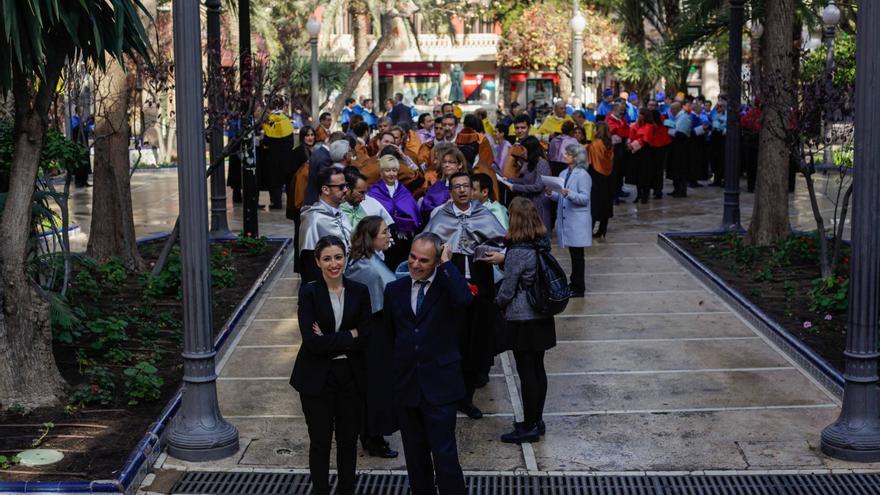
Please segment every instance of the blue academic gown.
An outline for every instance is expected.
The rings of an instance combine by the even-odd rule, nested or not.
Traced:
[[[596,114],[598,116],[606,116],[612,112],[613,108],[612,104],[602,100],[599,104]]]

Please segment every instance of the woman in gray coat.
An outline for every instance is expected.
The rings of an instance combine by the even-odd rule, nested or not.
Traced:
[[[503,313],[505,324],[498,340],[504,350],[512,349],[521,383],[524,418],[523,423],[514,423],[514,430],[501,436],[501,441],[508,443],[536,442],[545,432],[545,425],[542,416],[547,390],[547,378],[544,366],[544,352],[556,345],[554,317],[536,313],[528,301],[527,289],[535,282],[538,252],[549,252],[550,244],[546,230],[533,203],[525,198],[519,197],[512,200],[510,207],[510,222],[506,240],[508,248],[504,259],[504,278],[494,300]]]
[[[587,169],[589,160],[585,149],[579,145],[571,145],[566,148],[564,158],[569,167],[560,174],[564,185],[560,191],[547,191],[551,199],[557,202],[557,212],[556,227],[559,247],[569,249],[572,263],[572,270],[570,281],[571,297],[583,297],[585,290],[585,269],[584,248],[592,245],[592,225],[590,197],[592,181]]]

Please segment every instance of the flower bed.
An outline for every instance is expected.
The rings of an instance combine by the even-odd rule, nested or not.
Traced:
[[[748,300],[838,371],[842,371],[844,367],[843,353],[846,339],[847,294],[849,279],[849,248],[844,245],[836,274],[826,279],[820,276],[817,239],[812,235],[796,234],[770,247],[754,247],[745,245],[741,236],[731,234],[726,236],[676,235],[673,239],[695,259],[722,279],[729,286]]]
[[[68,294],[71,310],[53,315],[54,352],[60,371],[71,387],[66,403],[57,407],[36,410],[26,414],[13,408],[0,415],[0,457],[0,480],[5,481],[95,480],[117,478],[125,460],[179,389],[182,375],[182,315],[179,254],[176,247],[164,270],[155,278],[129,273],[116,261],[101,265],[86,261],[78,264]],[[255,282],[259,284],[286,244],[275,241],[239,239],[211,245],[211,253],[215,335],[240,317],[242,300],[252,298]],[[13,454],[36,445],[61,451],[66,455],[61,462],[40,468],[15,465]],[[141,253],[148,262],[155,260],[162,245],[161,239],[141,244]]]

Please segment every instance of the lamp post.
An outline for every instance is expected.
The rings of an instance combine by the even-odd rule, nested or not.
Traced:
[[[573,92],[574,97],[582,102],[583,98],[583,35],[586,25],[586,20],[579,10],[579,0],[574,0],[574,15],[570,22],[574,35],[572,51]]]
[[[318,50],[318,36],[320,32],[321,24],[313,14],[306,25],[306,30],[310,36],[311,56],[311,111],[313,124],[317,124],[319,115],[319,105],[320,101],[319,88]]]
[[[250,0],[239,0],[239,28],[240,60],[241,122],[241,131],[248,134],[242,138],[240,148],[242,179],[243,211],[243,234],[250,237],[259,237],[258,208],[258,201],[259,191],[257,186],[255,141],[253,108],[252,107],[254,93],[250,31]]]
[[[837,420],[822,431],[821,446],[823,453],[836,458],[860,462],[875,462],[880,460],[880,408],[878,404],[878,359],[877,344],[878,311],[880,304],[880,231],[875,227],[874,215],[880,208],[880,105],[875,93],[880,83],[880,60],[875,51],[880,44],[880,2],[861,2],[857,18],[855,108],[855,164],[853,168],[852,249],[850,273],[848,321],[845,355],[844,392],[841,413]]]
[[[740,143],[739,110],[741,102],[742,84],[742,49],[743,9],[744,0],[729,0],[729,7],[728,91],[728,111],[725,151],[725,161],[723,215],[721,230],[725,232],[737,232],[743,230],[740,221],[740,189],[739,185],[740,163]]]
[[[824,139],[823,161],[826,166],[833,164],[832,134],[833,124],[832,115],[834,111],[834,107],[833,94],[834,94],[832,73],[834,64],[833,53],[833,48],[836,31],[836,27],[839,23],[841,15],[840,11],[833,0],[831,0],[827,6],[823,9],[822,18],[825,28],[824,35],[826,47],[825,76],[824,98],[825,100],[823,125],[824,129],[823,135]]]
[[[219,459],[236,453],[239,445],[238,431],[220,415],[216,391],[215,354],[213,347],[211,288],[206,202],[207,194],[205,185],[204,114],[202,95],[200,15],[199,3],[189,0],[175,0],[173,4],[173,33],[174,43],[178,153],[180,166],[178,175],[182,266],[184,336],[184,389],[181,406],[171,425],[168,439],[170,455],[188,461],[203,461]]]
[[[222,76],[220,72],[220,49],[221,41],[220,18],[221,0],[205,0],[207,29],[208,73],[207,81],[210,110],[208,114],[209,120],[209,160],[212,165],[219,160],[219,163],[212,173],[210,182],[211,188],[211,226],[210,232],[213,238],[229,237],[230,233],[227,222],[226,199],[225,168],[221,158],[224,146],[223,142],[222,109],[223,105]]]

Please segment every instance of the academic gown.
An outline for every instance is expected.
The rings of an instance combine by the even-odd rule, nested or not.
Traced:
[[[502,246],[506,231],[491,212],[475,200],[471,204],[470,215],[457,216],[455,206],[450,202],[440,207],[425,228],[425,232],[433,232],[452,247],[453,257],[452,261],[470,284],[476,286],[478,292],[468,309],[467,322],[461,340],[462,366],[468,390],[472,394],[474,381],[480,374],[487,373],[494,361],[494,332],[497,310],[494,304],[495,292],[493,266],[487,263],[474,260],[475,249],[481,244]]]
[[[293,152],[294,146],[293,127],[291,121],[284,115],[280,113],[273,113],[268,116],[267,122],[263,124],[264,136],[258,148],[257,175],[260,190],[266,190],[279,189],[289,183],[291,166],[293,162]]]

